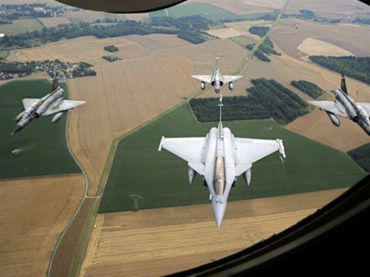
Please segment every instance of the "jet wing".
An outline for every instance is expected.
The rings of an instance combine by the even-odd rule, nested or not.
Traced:
[[[24,107],[25,110],[29,107],[35,103],[39,102],[42,99],[28,98],[24,98],[22,101],[22,103]]]
[[[346,118],[350,118],[349,117],[343,106],[337,102],[333,101],[308,101],[308,103],[321,109],[323,109],[327,111],[341,116]]]
[[[229,83],[237,80],[243,77],[244,76],[238,75],[224,75],[222,76],[223,78],[223,82],[225,83]]]
[[[196,171],[199,175],[204,175],[204,165],[202,157],[204,146],[205,148],[206,138],[201,138],[197,137],[191,138],[168,138],[162,137],[158,150],[159,152],[163,148],[179,157],[184,160],[187,161],[189,166]]]
[[[67,100],[63,100],[61,101],[56,103],[56,105],[52,105],[41,115],[45,116],[56,113],[66,111],[72,109],[73,109],[86,103],[86,101]]]
[[[363,103],[357,102],[355,103],[360,106],[365,110],[368,115],[370,115],[370,103],[366,103],[362,102]]]
[[[235,150],[236,176],[240,175],[251,167],[253,163],[279,150],[280,154],[285,158],[285,152],[282,140],[276,139],[278,140],[247,139],[249,138],[235,138],[234,140]]]
[[[212,81],[212,76],[210,75],[192,75],[191,77],[198,80],[202,81],[206,83],[211,83]]]

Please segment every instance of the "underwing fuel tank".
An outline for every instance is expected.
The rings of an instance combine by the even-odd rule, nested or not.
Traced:
[[[244,172],[243,177],[245,182],[249,187],[251,180],[251,169],[248,169],[248,170]]]
[[[196,173],[195,172],[192,168],[189,167],[188,170],[188,176],[189,184],[192,184],[193,181]]]
[[[327,114],[331,121],[335,126],[339,127],[341,124],[339,120],[333,113],[326,111]]]
[[[55,123],[56,122],[63,116],[64,112],[60,112],[56,114],[55,114],[52,119],[52,123]]]

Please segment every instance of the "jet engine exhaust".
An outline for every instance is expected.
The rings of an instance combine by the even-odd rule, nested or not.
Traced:
[[[326,112],[329,117],[331,121],[335,126],[339,127],[341,124],[339,120],[333,113],[326,111]]]

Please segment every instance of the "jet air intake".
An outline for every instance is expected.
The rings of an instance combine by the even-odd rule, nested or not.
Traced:
[[[200,86],[201,90],[203,90],[207,87],[206,86],[205,82],[202,81]]]
[[[231,92],[234,88],[234,86],[233,82],[231,82],[227,85],[229,86],[229,90],[231,90]]]
[[[340,123],[339,119],[332,113],[327,111],[326,112],[329,117],[331,121],[335,126],[339,127],[341,123]]]

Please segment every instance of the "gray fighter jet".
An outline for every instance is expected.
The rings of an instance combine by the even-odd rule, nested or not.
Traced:
[[[206,137],[180,138],[168,138],[162,137],[158,150],[159,152],[163,148],[183,159],[188,163],[188,173],[189,183],[191,184],[197,172],[202,177],[209,190],[212,203],[213,213],[217,226],[220,227],[225,213],[229,193],[238,176],[243,175],[245,182],[249,185],[251,181],[251,168],[253,163],[277,151],[285,158],[285,152],[282,140],[266,140],[234,137],[229,128],[224,128],[221,121],[221,116],[222,102],[220,105],[220,120],[217,128],[211,128]]]
[[[370,110],[370,103],[365,103],[355,102],[348,94],[345,78],[342,73],[341,84],[340,90],[339,88],[332,92],[335,94],[335,101],[307,101],[311,104],[321,109],[325,110],[331,121],[334,125],[338,127],[340,126],[340,122],[336,115],[338,115],[350,119],[355,122],[370,136],[370,122],[369,118]]]
[[[214,88],[214,89],[217,94],[221,92],[221,88],[224,84],[228,84],[229,89],[232,90],[234,89],[234,81],[238,80],[239,79],[243,77],[239,75],[222,75],[220,69],[218,65],[218,58],[216,58],[216,65],[212,75],[192,75],[191,77],[193,78],[201,81],[200,89],[203,90],[206,88],[206,84],[211,84]]]
[[[34,119],[39,117],[48,115],[55,114],[52,119],[52,123],[56,122],[61,118],[63,114],[69,110],[77,107],[82,105],[86,103],[86,101],[80,101],[64,100],[63,97],[64,90],[58,85],[58,81],[54,80],[52,85],[51,92],[46,95],[40,99],[38,98],[26,98],[21,101],[24,107],[24,111],[17,115],[14,120],[18,123],[17,124],[12,134],[13,135],[18,132]]]

